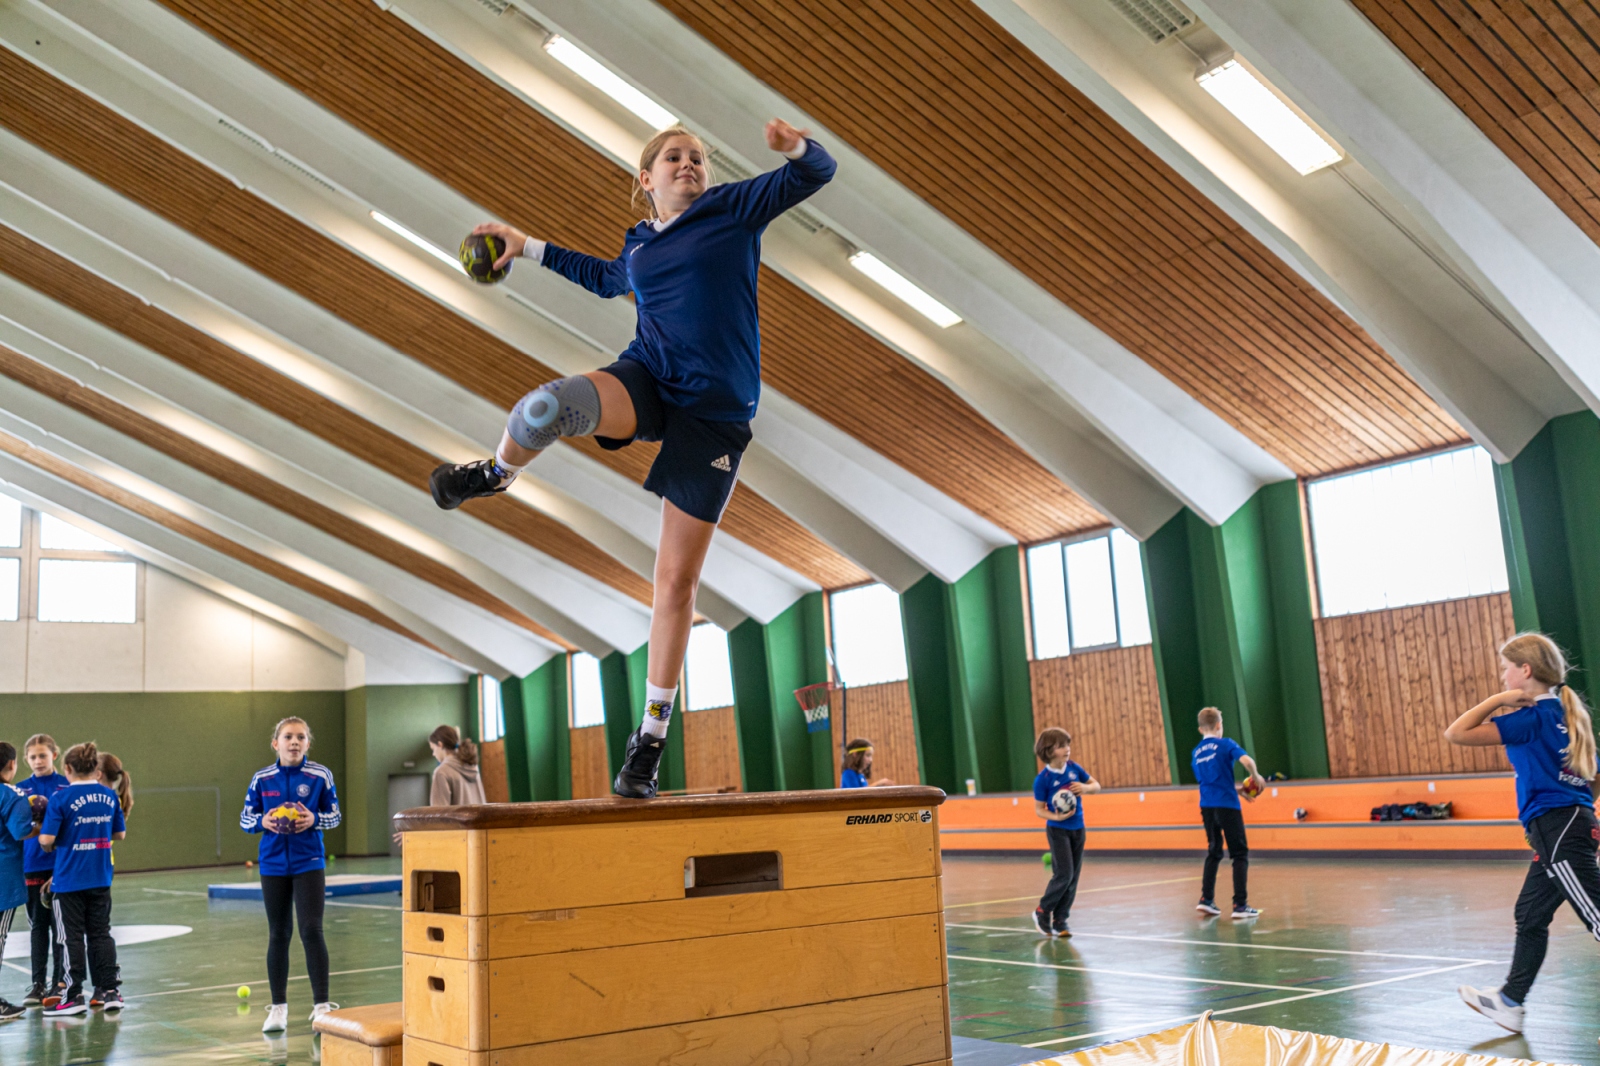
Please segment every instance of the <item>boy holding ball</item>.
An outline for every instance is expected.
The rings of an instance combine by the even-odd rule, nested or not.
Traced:
[[[1100,791],[1101,786],[1082,766],[1070,760],[1072,738],[1065,730],[1053,727],[1041,732],[1035,744],[1036,757],[1046,765],[1036,777],[1034,788],[1036,814],[1046,821],[1046,831],[1052,859],[1052,878],[1033,915],[1035,928],[1046,937],[1071,937],[1068,919],[1078,883],[1085,836],[1081,799],[1083,795]]]
[[[1264,784],[1254,761],[1237,743],[1223,735],[1222,713],[1216,707],[1206,707],[1198,713],[1198,727],[1203,739],[1193,752],[1190,763],[1199,786],[1200,807],[1208,845],[1202,880],[1202,895],[1196,909],[1212,917],[1221,913],[1214,901],[1215,884],[1225,841],[1231,862],[1233,882],[1233,921],[1255,919],[1261,912],[1249,905],[1247,887],[1248,847],[1233,767],[1235,761],[1243,765],[1249,776],[1247,780],[1257,795]]]

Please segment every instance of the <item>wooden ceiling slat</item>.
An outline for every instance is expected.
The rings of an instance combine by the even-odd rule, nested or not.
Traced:
[[[805,108],[922,198],[1303,475],[1319,473],[1464,440],[1463,431],[1353,322],[969,0],[662,0],[666,8],[758,77]]]
[[[304,297],[508,410],[529,387],[560,375],[403,282],[232,183],[189,156],[6,51],[0,49],[0,80],[20,88],[15,97],[0,97],[0,123]],[[746,486],[737,486],[723,523],[732,536],[748,528],[760,529],[764,538],[753,546],[821,584],[866,580],[867,574]],[[480,500],[468,505],[483,519],[551,551],[572,550],[566,561],[649,603],[648,583],[614,562],[601,563],[602,553],[569,531],[555,532],[553,521],[538,529],[507,508],[507,500],[485,506]],[[621,473],[634,469],[622,452],[595,452],[595,458]]]
[[[0,345],[0,374],[122,434],[425,581],[512,624],[568,650],[576,650],[569,642],[441,563],[263,475],[15,351]]]
[[[1600,243],[1600,52],[1600,13],[1591,2],[1536,0],[1353,0],[1355,6],[1384,34],[1585,233]]]
[[[350,453],[364,463],[386,471],[420,492],[440,459],[369,422],[335,402],[160,310],[0,223],[0,272],[11,277]],[[554,519],[507,496],[471,502],[473,513],[493,526],[644,603],[651,602],[651,584]]]
[[[492,212],[563,245],[615,256],[625,230],[637,220],[630,210],[630,177],[627,172],[407,25],[361,0],[328,0],[312,5],[275,3],[270,0],[161,0],[169,7],[245,57]],[[903,389],[901,400],[914,414],[925,406],[942,411],[945,423],[909,420],[910,447],[868,418],[873,399],[835,388],[816,413],[952,497],[966,502],[1021,539],[1048,528],[1048,536],[1106,524],[1103,517],[934,378],[796,287],[779,288],[762,269],[763,319],[826,320],[842,345],[824,365],[832,378],[846,365],[907,366],[895,371]],[[763,377],[772,382],[811,346],[795,334],[785,344],[763,331]],[[940,464],[928,459],[941,439],[954,435],[997,439],[986,465],[959,454]],[[504,157],[535,163],[506,169],[488,184],[452,164],[479,151],[487,143]],[[1048,482],[1041,499],[1063,509],[1048,516],[1040,503],[1017,500]]]
[[[445,654],[432,644],[362,600],[313,578],[268,556],[246,547],[60,458],[8,433],[0,432],[0,450],[40,470],[160,525],[201,545],[231,557],[267,575],[308,593],[429,649]]]

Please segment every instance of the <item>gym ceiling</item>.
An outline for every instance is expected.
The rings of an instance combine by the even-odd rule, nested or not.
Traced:
[[[833,185],[768,230],[761,281],[765,389],[755,439],[704,573],[698,610],[724,627],[772,619],[807,592],[877,579],[901,591],[929,573],[951,582],[996,548],[1119,525],[1145,538],[1185,506],[1220,523],[1262,486],[1475,441],[1505,461],[1551,417],[1593,406],[1600,391],[1600,12],[1547,0],[1213,0],[1180,8],[1160,0],[2,0],[0,21],[0,481],[30,507],[80,516],[137,555],[344,650],[353,646],[421,680],[460,670],[523,676],[560,650],[632,651],[646,640],[658,502],[640,487],[654,446],[605,453],[588,441],[554,448],[505,496],[440,513],[425,489],[431,467],[487,455],[515,398],[540,381],[603,366],[632,336],[631,306],[599,300],[524,262],[501,287],[479,287],[406,235],[450,253],[473,223],[496,217],[563,245],[610,257],[630,225],[630,168],[651,126],[550,57],[552,34],[570,40],[705,136],[725,180],[775,165],[760,132],[772,114],[809,127],[842,162]],[[1198,86],[1195,75],[1233,56],[1247,64],[1342,149],[1341,162],[1302,177]],[[850,266],[854,253],[871,252],[962,318],[942,328]]]

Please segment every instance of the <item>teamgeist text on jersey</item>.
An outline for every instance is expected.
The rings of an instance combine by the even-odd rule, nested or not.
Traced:
[[[240,819],[240,828],[247,832],[263,834],[259,849],[260,874],[270,876],[290,876],[325,867],[322,833],[340,825],[341,815],[332,773],[327,767],[308,759],[293,768],[275,764],[257,772],[251,780]],[[283,804],[303,804],[315,817],[314,828],[300,833],[271,833],[262,824],[266,813]]]

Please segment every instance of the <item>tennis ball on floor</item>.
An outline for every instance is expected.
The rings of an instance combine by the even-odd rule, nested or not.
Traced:
[[[250,998],[251,990],[249,986],[245,985],[241,985],[237,990],[237,995],[241,1000]]]
[[[251,868],[255,866],[253,860],[246,860],[245,864],[247,868]]]
[[[1049,852],[1044,852],[1041,856],[1042,865],[1048,868],[1053,868],[1053,855]]]

